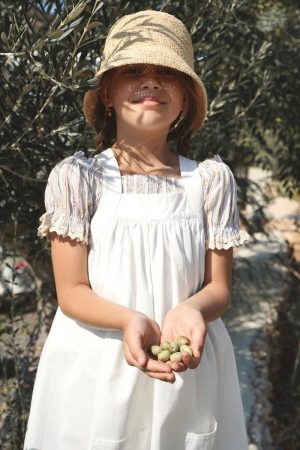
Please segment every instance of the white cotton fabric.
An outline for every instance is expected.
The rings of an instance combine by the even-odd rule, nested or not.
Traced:
[[[176,375],[176,382],[171,385],[148,377],[136,368],[128,365],[124,358],[121,332],[90,327],[65,316],[59,306],[42,353],[35,382],[24,450],[247,450],[247,442],[243,412],[232,343],[221,319],[209,323],[203,355],[199,367]],[[91,287],[98,295],[149,315],[161,326],[167,311],[199,290],[203,282],[207,227],[212,227],[213,245],[234,245],[241,242],[237,220],[234,181],[229,169],[218,159],[199,164],[181,156],[180,161],[181,178],[176,179],[178,186],[174,189],[174,182],[158,180],[159,192],[143,193],[123,190],[125,184],[112,151],[109,149],[89,161],[79,154],[60,163],[50,176],[46,194],[47,211],[43,218],[40,233],[45,236],[51,230],[89,244],[88,268]],[[221,190],[217,183],[222,183],[227,200],[219,198]],[[208,205],[214,208],[227,210],[224,217],[220,211],[208,211]],[[132,184],[139,183],[138,176]],[[171,192],[165,187],[170,184]],[[213,195],[217,196],[213,205]]]
[[[40,218],[41,224],[37,233],[41,236],[45,236],[52,232],[56,232],[58,235],[67,236],[79,242],[88,243],[90,234],[90,222],[100,198],[102,190],[102,185],[101,181],[102,175],[101,166],[98,164],[96,159],[87,159],[82,152],[76,152],[74,156],[68,157],[56,165],[50,174],[47,185],[45,195],[45,201],[46,213]]]
[[[239,216],[237,206],[237,193],[235,180],[231,171],[227,165],[223,163],[219,156],[215,156],[213,159],[207,160],[198,165],[202,184],[204,201],[204,215],[206,239],[206,248],[213,249],[227,249],[241,245],[250,238],[244,230],[240,230],[239,221]]]
[[[91,219],[101,200],[102,186],[102,168],[99,162],[99,156],[92,158],[86,158],[84,152],[80,151],[58,163],[50,174],[46,189],[45,198],[46,213],[41,217],[41,224],[38,232],[41,237],[48,236],[50,232],[55,232],[60,235],[67,236],[78,241],[88,244],[90,240],[89,228]],[[232,172],[227,166],[218,155],[198,164],[199,177],[203,192],[203,199],[204,227],[206,242],[206,248],[215,249],[226,249],[244,244],[249,238],[248,234],[240,228],[237,201],[236,184]],[[122,189],[123,193],[136,193],[153,194],[183,192],[183,187],[176,177],[171,177],[144,175],[121,176]]]

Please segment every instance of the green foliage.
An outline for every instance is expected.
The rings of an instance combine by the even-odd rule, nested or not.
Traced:
[[[41,264],[41,255],[48,255],[36,235],[38,220],[44,209],[43,198],[47,177],[52,167],[63,158],[80,149],[92,154],[95,146],[93,130],[85,123],[82,112],[83,93],[95,84],[94,74],[100,63],[101,52],[108,29],[122,15],[145,9],[161,9],[182,19],[191,32],[195,53],[196,70],[203,80],[208,92],[209,102],[209,117],[203,130],[194,135],[191,155],[201,159],[218,152],[238,175],[238,168],[255,164],[271,171],[274,177],[280,180],[289,194],[300,192],[299,121],[300,111],[298,96],[300,80],[298,58],[300,38],[300,13],[296,0],[177,0],[132,0],[72,0],[0,0],[0,138],[0,241],[6,255],[8,250],[24,255],[31,263],[40,286],[45,286],[39,292],[40,300],[47,297],[51,304],[51,272],[49,266]],[[18,448],[22,441],[32,379],[30,370],[34,370],[36,359],[33,345],[24,357],[15,346],[15,320],[13,312],[7,323],[1,328],[3,333],[10,329],[14,366],[18,370],[17,387],[8,392],[13,433],[8,431],[7,442],[11,442],[11,448]],[[241,204],[252,203],[256,195],[246,179],[238,178]],[[51,323],[52,309],[46,320],[44,316],[38,318],[37,324]],[[35,342],[39,333],[37,326],[31,340]],[[24,315],[24,311],[17,311],[18,322]],[[28,392],[24,404],[22,391]],[[11,298],[10,303],[13,307],[15,299]],[[43,303],[40,313],[46,310]]]
[[[94,132],[85,124],[82,114],[82,93],[96,81],[92,79],[100,61],[101,51],[107,31],[119,16],[142,9],[160,9],[175,14],[185,22],[191,32],[196,54],[196,68],[207,88],[209,99],[209,118],[203,131],[194,136],[192,148],[194,156],[203,158],[209,154],[218,153],[233,167],[255,163],[271,170],[291,192],[299,189],[298,127],[295,121],[299,115],[299,105],[295,95],[299,86],[299,71],[296,62],[296,53],[299,42],[299,10],[295,10],[293,2],[253,0],[253,2],[216,0],[203,2],[189,0],[183,1],[74,1],[22,1],[1,0],[1,75],[0,84],[2,101],[0,106],[1,132],[0,167],[1,171],[0,222],[4,226],[11,222],[23,225],[21,233],[35,249],[39,246],[35,236],[38,216],[42,213],[45,181],[52,166],[61,159],[79,149],[91,152],[94,146]]]

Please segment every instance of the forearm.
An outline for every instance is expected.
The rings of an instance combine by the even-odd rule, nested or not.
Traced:
[[[58,292],[58,298],[59,304],[64,314],[77,321],[93,327],[118,330],[123,330],[130,319],[137,312],[117,304],[95,294],[89,286],[81,284],[63,292]]]
[[[199,310],[202,314],[205,322],[210,322],[220,317],[225,313],[228,308],[230,304],[231,293],[229,288],[218,282],[212,281],[206,285],[199,291],[191,297],[184,301],[183,304],[190,305]]]

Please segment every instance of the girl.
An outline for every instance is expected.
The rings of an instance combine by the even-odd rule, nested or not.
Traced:
[[[46,191],[46,212],[42,218],[40,234],[51,236],[52,258],[59,305],[53,324],[42,353],[36,378],[25,444],[26,450],[194,450],[199,449],[246,450],[247,442],[243,414],[232,344],[220,318],[229,305],[232,247],[241,244],[248,236],[239,230],[235,183],[229,168],[217,157],[199,164],[185,157],[190,134],[203,126],[207,110],[205,89],[193,69],[193,54],[190,36],[181,21],[166,13],[154,11],[143,11],[121,18],[112,28],[107,38],[99,73],[99,89],[87,93],[84,102],[85,117],[98,130],[98,146],[101,151],[88,160],[81,151],[57,164],[50,175]],[[159,362],[149,354],[150,346],[165,340],[173,341],[180,335],[188,336],[194,354],[183,353],[183,362]],[[170,140],[177,142],[177,152],[171,151]]]

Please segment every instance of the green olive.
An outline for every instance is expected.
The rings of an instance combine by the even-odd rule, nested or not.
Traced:
[[[177,342],[180,348],[183,345],[188,345],[189,341],[190,340],[186,337],[184,336],[180,336],[177,338]]]
[[[164,341],[166,342],[161,343],[161,348],[164,350],[170,350],[170,342],[168,341]]]
[[[170,342],[170,349],[171,353],[179,352],[179,346],[177,342],[172,342],[174,341]]]
[[[181,362],[182,360],[182,356],[181,352],[174,352],[176,353],[172,353],[170,356],[170,360],[173,362]]]
[[[153,356],[157,356],[162,350],[162,348],[158,345],[152,345],[151,348],[151,352]]]
[[[171,358],[170,357],[171,354],[169,350],[164,350],[160,352],[157,356],[158,360],[166,362],[167,361]]]
[[[180,348],[180,352],[186,352],[190,354],[192,356],[193,356],[193,352],[191,347],[187,345],[183,344],[185,345],[181,345]]]

